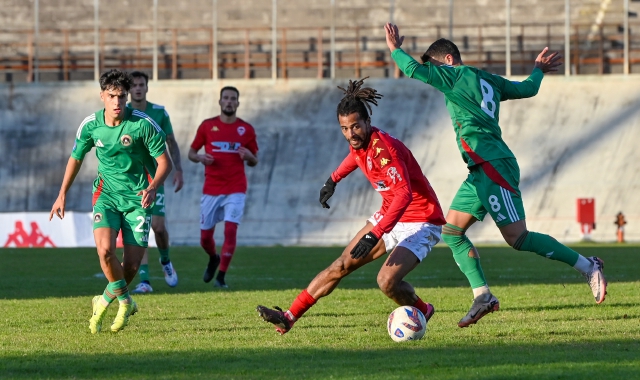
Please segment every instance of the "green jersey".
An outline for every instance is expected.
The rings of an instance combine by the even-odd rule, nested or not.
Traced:
[[[104,110],[99,111],[84,119],[77,131],[76,138],[71,157],[78,160],[83,160],[86,154],[95,146],[98,160],[98,176],[94,184],[94,199],[97,192],[120,199],[123,204],[131,202],[139,205],[141,198],[135,194],[149,186],[149,173],[146,169],[145,162],[164,154],[166,137],[162,129],[145,114],[139,111],[125,108],[125,116],[119,126],[107,126],[104,121]]]
[[[164,106],[151,103],[147,101],[146,109],[143,111],[147,115],[161,128],[165,135],[173,134],[172,126],[168,112],[165,110]],[[148,159],[145,163],[145,165],[152,176],[155,176],[156,169],[157,165],[154,159]],[[134,110],[130,102],[128,103],[127,108]]]
[[[392,57],[406,76],[420,80],[433,86],[444,94],[446,106],[449,112],[456,135],[457,143],[463,159],[468,167],[487,161],[504,158],[516,158],[502,139],[499,123],[499,110],[501,101],[531,97],[537,94],[543,77],[542,71],[536,67],[528,78],[521,82],[513,82],[501,77],[470,66],[437,66],[430,63],[420,64],[401,49],[397,49],[392,52]]]

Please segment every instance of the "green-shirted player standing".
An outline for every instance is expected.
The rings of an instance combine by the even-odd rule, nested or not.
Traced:
[[[173,132],[172,125],[168,114],[164,107],[147,101],[146,96],[148,89],[148,75],[139,71],[135,71],[130,74],[133,81],[130,93],[131,101],[126,107],[144,112],[160,126],[165,134],[167,147],[175,169],[173,173],[174,178],[175,192],[179,191],[183,186],[183,174],[179,148]],[[169,286],[174,287],[178,284],[178,277],[169,256],[169,234],[166,226],[165,211],[165,202],[164,185],[158,188],[156,200],[152,210],[152,218],[151,225],[155,235],[156,244],[160,255],[160,263],[163,269],[165,281]],[[140,282],[132,292],[133,294],[149,293],[153,291],[149,278],[148,251],[144,254],[139,271]],[[152,159],[148,164],[152,176],[154,175],[155,163]]]
[[[537,58],[532,74],[522,82],[512,82],[499,76],[463,64],[459,51],[454,43],[445,39],[439,39],[431,45],[422,57],[424,64],[420,64],[400,48],[404,37],[399,35],[397,26],[388,23],[385,27],[387,44],[396,63],[406,76],[423,81],[444,93],[446,106],[451,117],[460,153],[470,172],[453,199],[442,234],[443,241],[453,250],[454,259],[469,281],[474,293],[474,301],[468,314],[459,321],[458,327],[466,327],[475,323],[486,314],[499,309],[499,301],[491,293],[483,273],[477,251],[465,234],[466,230],[478,220],[482,221],[488,212],[493,218],[507,243],[517,250],[534,252],[544,257],[571,265],[585,276],[597,303],[603,302],[606,294],[606,281],[602,273],[603,261],[596,257],[586,258],[547,235],[527,230],[523,204],[519,188],[520,172],[515,157],[502,138],[499,124],[499,109],[501,101],[536,96],[545,72],[556,71],[562,59],[556,52],[546,56],[548,49],[544,49]]]
[[[52,207],[50,221],[55,213],[60,219],[64,218],[66,195],[82,165],[85,155],[95,146],[98,163],[98,174],[93,186],[93,231],[102,270],[109,283],[102,296],[93,297],[93,312],[89,326],[91,333],[99,333],[108,305],[117,298],[119,302],[119,308],[111,329],[115,333],[128,325],[129,316],[138,311],[136,303],[131,299],[127,286],[135,276],[148,243],[151,208],[156,197],[156,192],[171,171],[172,165],[165,151],[166,138],[160,127],[144,113],[126,108],[127,95],[133,81],[128,74],[118,70],[110,70],[100,77],[100,96],[105,108],[85,118],[78,128],[74,146],[66,168],[59,195]],[[116,239],[121,229],[125,249],[122,264],[116,256]],[[158,163],[154,179],[149,183],[149,176],[144,164],[153,156]]]

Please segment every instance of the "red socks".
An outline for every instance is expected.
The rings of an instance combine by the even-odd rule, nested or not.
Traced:
[[[215,256],[216,254],[215,249],[215,245],[213,237],[214,233],[214,229],[209,229],[211,230],[201,230],[201,239],[200,243],[202,247],[209,256]]]
[[[298,319],[310,308],[318,301],[312,297],[305,289],[297,296],[290,308],[286,314],[290,314],[290,318],[292,315],[294,321]]]
[[[418,309],[426,316],[428,312],[427,304],[424,301],[423,302],[419,296],[417,300],[414,304],[413,307],[415,307]]]
[[[236,247],[236,240],[238,224],[231,222],[225,221],[224,242],[222,247],[221,256],[221,260],[219,270],[223,272],[226,272],[230,263]]]

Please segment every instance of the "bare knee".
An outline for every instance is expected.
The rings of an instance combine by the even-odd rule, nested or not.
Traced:
[[[379,273],[377,277],[377,282],[380,289],[384,294],[390,297],[394,294],[399,282],[392,276],[383,273]]]
[[[113,257],[115,257],[115,251],[116,251],[115,247],[111,247],[110,245],[105,245],[103,246],[101,245],[97,247],[97,252],[101,260],[108,261]]]
[[[521,237],[526,237],[526,234],[528,234],[527,230],[523,231],[519,231],[518,233],[510,234],[503,234],[503,236],[508,245],[514,248],[515,249],[519,249],[520,245],[522,244],[518,241],[521,240]]]

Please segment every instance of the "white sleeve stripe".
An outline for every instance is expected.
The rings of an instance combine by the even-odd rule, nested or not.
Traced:
[[[95,114],[92,114],[84,119],[77,130],[76,137],[78,139],[79,139],[83,128],[88,122],[95,120]]]
[[[134,109],[133,114],[137,116],[145,119],[151,123],[157,131],[158,132],[162,132],[162,130],[158,124],[146,114],[140,111],[135,110]]]

